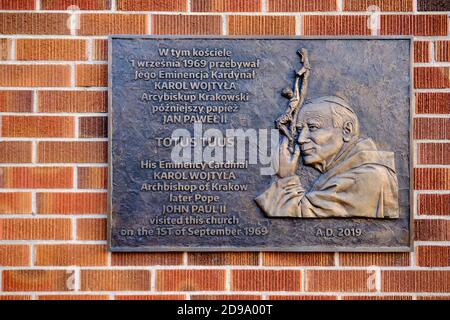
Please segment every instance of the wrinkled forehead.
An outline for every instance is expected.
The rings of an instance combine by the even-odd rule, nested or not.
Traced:
[[[305,104],[300,110],[298,120],[298,124],[307,123],[314,120],[319,121],[323,123],[331,123],[332,119],[331,104],[326,102],[322,102],[318,103],[313,103]]]

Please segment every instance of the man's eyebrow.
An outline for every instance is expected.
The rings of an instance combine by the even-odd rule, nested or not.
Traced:
[[[317,122],[320,124],[324,124],[323,123],[325,119],[323,116],[315,115],[314,116],[306,117],[305,121],[306,123]]]
[[[312,124],[316,124],[320,126],[323,126],[324,122],[322,118],[321,120],[320,117],[309,117],[311,118],[307,118],[305,122],[301,122],[297,122],[296,127],[298,128],[302,128],[304,123],[307,125]]]

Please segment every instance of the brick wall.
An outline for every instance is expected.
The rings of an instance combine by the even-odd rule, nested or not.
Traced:
[[[202,298],[313,299],[424,299],[450,297],[450,70],[449,1],[430,0],[110,0],[0,0],[0,299],[53,299],[57,298],[118,299],[198,299]],[[369,35],[373,32],[367,28],[367,6],[376,5],[381,11],[380,35],[415,35],[415,71],[414,158],[416,179],[414,185],[415,248],[413,253],[110,253],[106,249],[107,94],[106,36],[113,33],[148,34],[298,35]],[[79,11],[67,11],[70,5],[79,7]],[[71,26],[70,18],[80,20]]]

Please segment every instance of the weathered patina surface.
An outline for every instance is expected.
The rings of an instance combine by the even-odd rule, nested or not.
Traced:
[[[110,113],[110,246],[112,250],[133,251],[229,250],[344,251],[404,251],[410,248],[410,139],[411,43],[409,39],[313,39],[167,38],[149,38],[117,37],[112,39],[110,69],[111,90]],[[261,168],[269,168],[268,161],[252,160],[252,150],[260,150],[262,138],[266,132],[275,129],[274,123],[286,109],[286,99],[280,93],[295,82],[296,72],[302,66],[297,51],[303,48],[307,50],[311,71],[306,99],[334,96],[342,97],[354,110],[360,125],[360,136],[350,150],[386,151],[387,158],[380,151],[377,165],[394,170],[398,184],[398,214],[387,217],[361,213],[346,217],[331,215],[319,218],[303,219],[294,216],[275,218],[260,208],[254,200],[280,178],[275,174],[262,174]],[[257,139],[247,144],[246,154],[227,165],[217,163],[209,167],[204,163],[221,157],[208,148],[208,134],[218,133],[207,129],[217,129],[226,137],[226,130],[255,130]],[[175,129],[185,129],[194,138],[201,134],[201,148],[192,147],[192,161],[174,168],[172,154],[174,147],[170,140]],[[293,176],[306,195],[323,173],[306,165],[303,153]],[[353,200],[364,209],[365,198],[356,192]],[[369,195],[362,189],[366,183],[361,181],[356,191]],[[201,129],[193,127],[196,120],[202,122]]]

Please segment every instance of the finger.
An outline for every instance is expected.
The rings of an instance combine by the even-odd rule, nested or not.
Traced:
[[[291,191],[293,192],[289,192],[289,194],[296,195],[297,196],[305,194],[303,193],[305,192],[297,191]]]
[[[300,153],[300,148],[298,144],[295,144],[295,155],[299,155]]]
[[[289,148],[289,140],[286,138],[285,137],[280,147],[280,154],[281,154],[286,157],[286,156],[290,155]]]
[[[280,153],[284,148],[285,150],[285,148],[287,144],[287,140],[283,135],[283,139],[282,137],[279,147],[280,149]]]
[[[294,181],[286,183],[284,187],[286,188],[301,187],[297,182]]]
[[[304,191],[303,187],[302,187],[298,185],[294,186],[285,187],[286,191]]]
[[[286,188],[287,193],[288,192],[295,193],[300,193],[304,192],[303,188],[299,187],[292,187],[290,188]]]
[[[286,203],[287,202],[288,202],[293,199],[299,198],[299,195],[297,194],[286,194],[286,195],[282,197],[282,202]]]
[[[290,181],[292,182],[288,182],[283,185],[284,188],[295,186],[299,186],[298,185],[295,181]]]
[[[290,188],[298,186],[299,185],[294,182],[288,182],[290,183],[287,183],[282,187],[286,189],[286,188]]]
[[[292,155],[292,160],[298,160],[298,159],[300,155],[300,148],[298,144],[295,144],[294,151],[294,153]]]

